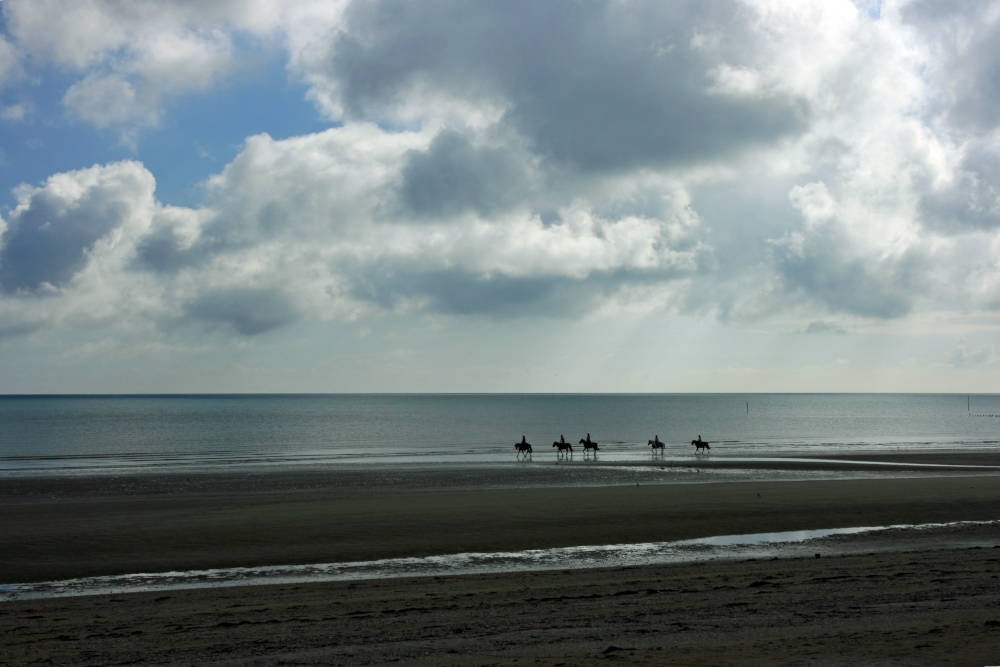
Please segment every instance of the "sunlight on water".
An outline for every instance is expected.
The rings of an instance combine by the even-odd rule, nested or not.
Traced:
[[[820,552],[822,538],[864,534],[873,535],[890,531],[929,531],[967,526],[1000,526],[1000,521],[967,522],[841,528],[717,536],[669,542],[585,546],[503,552],[447,554],[443,555],[353,562],[165,572],[87,578],[50,582],[0,585],[0,601],[54,597],[141,592],[213,587],[373,579],[422,576],[433,576],[665,564],[720,559],[771,558],[779,553],[786,558]]]

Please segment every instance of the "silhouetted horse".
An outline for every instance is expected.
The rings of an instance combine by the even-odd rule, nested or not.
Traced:
[[[655,435],[653,440],[649,440],[648,444],[652,449],[653,451],[658,450],[664,450],[665,446],[663,442],[659,440],[658,435]]]
[[[562,434],[559,441],[554,441],[552,446],[558,449],[557,455],[562,456],[566,454],[572,457],[573,449],[571,443],[566,442]]]
[[[525,436],[522,436],[521,442],[514,443],[514,448],[516,452],[516,456],[519,457],[523,455],[526,456],[530,456],[532,453],[532,445],[526,442]]]
[[[589,450],[594,450],[595,454],[599,450],[598,443],[591,440],[589,432],[586,437],[587,438],[580,439],[579,443],[583,446],[585,455]]]
[[[702,450],[710,450],[710,443],[706,441],[701,440],[700,435],[699,438],[690,442],[696,449],[696,453]]]

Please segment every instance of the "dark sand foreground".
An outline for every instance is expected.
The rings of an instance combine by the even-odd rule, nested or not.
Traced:
[[[53,661],[57,664],[382,664],[392,662],[433,665],[464,664],[870,664],[983,665],[1000,663],[1000,548],[916,552],[814,559],[746,561],[618,569],[199,590],[117,596],[24,601],[0,605],[0,662],[16,664]]]
[[[102,664],[124,662],[192,664],[211,662],[372,664],[398,660],[422,664],[559,663],[761,663],[1000,664],[1000,547],[1000,530],[992,524],[973,531],[883,538],[898,543],[873,545],[870,552],[812,558],[710,562],[649,567],[193,590],[0,603],[0,663]],[[0,583],[52,580],[88,575],[254,565],[345,561],[409,555],[670,540],[713,535],[814,528],[1000,519],[1000,476],[985,475],[810,481],[470,489],[433,474],[417,483],[318,472],[229,476],[5,480],[0,486]]]

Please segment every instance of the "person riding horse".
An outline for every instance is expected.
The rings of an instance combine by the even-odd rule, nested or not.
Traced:
[[[593,449],[595,452],[599,450],[598,443],[591,440],[591,436],[589,432],[588,432],[585,439],[580,439],[579,444],[583,445],[585,453],[589,450]]]

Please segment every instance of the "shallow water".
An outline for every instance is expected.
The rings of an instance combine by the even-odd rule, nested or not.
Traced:
[[[712,443],[711,456],[756,458],[774,456],[830,457],[855,454],[942,451],[996,451],[1000,446],[1000,395],[855,394],[539,395],[304,395],[0,397],[0,472],[1,476],[212,470],[310,465],[456,463],[480,465],[514,461],[513,444],[524,434],[534,445],[532,464],[557,462],[551,443],[562,435],[572,444],[589,432],[600,444],[599,461],[624,463],[650,460],[648,441],[656,434],[667,444],[666,457],[674,462],[693,458],[690,441],[699,434]],[[559,464],[584,465],[588,460],[578,446],[573,459]]]
[[[859,540],[824,542],[827,538],[895,536],[897,548],[906,545],[906,534],[944,532],[954,533],[963,529],[1000,527],[1000,521],[965,521],[945,523],[837,528],[718,536],[667,542],[584,546],[487,553],[476,552],[352,562],[145,573],[75,579],[62,581],[0,585],[0,602],[13,600],[107,594],[116,594],[217,587],[320,582],[409,577],[635,566],[729,559],[792,557],[852,553],[875,550],[871,541]]]

